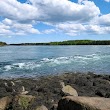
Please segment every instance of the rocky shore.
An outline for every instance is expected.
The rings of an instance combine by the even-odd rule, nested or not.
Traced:
[[[66,104],[65,99],[75,101],[79,103],[81,99],[82,101],[83,99],[86,104],[90,102],[91,102],[92,99],[93,101],[97,100],[100,102],[104,100],[105,100],[105,105],[109,100],[110,102],[110,75],[99,75],[91,73],[84,74],[82,73],[65,73],[65,74],[53,76],[48,76],[37,78],[28,78],[8,79],[0,79],[0,110],[58,110],[75,110],[74,107],[71,109],[68,108],[64,109],[64,107]],[[110,110],[110,109],[83,109],[82,105],[79,109],[75,109],[78,110]],[[63,103],[65,105],[62,107],[61,107]],[[88,99],[90,98],[90,100],[88,102],[87,98]],[[91,99],[90,97],[91,97],[96,97]],[[68,97],[65,96],[71,96],[68,98]],[[70,98],[71,97],[73,97],[74,98]]]

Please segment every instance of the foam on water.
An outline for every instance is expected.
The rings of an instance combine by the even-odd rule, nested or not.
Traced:
[[[98,54],[93,54],[91,55],[87,55],[83,56],[79,55],[64,57],[50,58],[43,58],[39,61],[24,62],[19,62],[18,64],[18,62],[10,64],[11,65],[6,65],[3,67],[2,67],[4,71],[8,71],[20,69],[32,70],[35,69],[45,66],[53,67],[56,66],[61,65],[65,65],[74,63],[78,63],[79,62],[83,64],[83,65],[86,64],[91,63],[89,62],[94,61],[98,60],[98,61],[104,58],[105,57],[109,57],[110,59],[110,55],[105,55],[107,56]]]
[[[27,69],[28,70],[29,69],[34,70],[32,69],[42,66],[40,64],[36,64],[33,62],[28,62],[26,63],[16,63],[9,65],[4,66],[4,70],[7,71],[9,71],[13,69]]]
[[[0,77],[19,77],[28,76],[54,74],[58,74],[66,72],[78,72],[76,71],[83,72],[87,72],[89,71],[97,73],[110,73],[110,68],[109,70],[110,64],[110,50],[109,46],[22,46],[8,46],[2,49],[0,49]]]
[[[5,71],[8,71],[12,69],[12,66],[11,65],[7,65],[4,67]]]

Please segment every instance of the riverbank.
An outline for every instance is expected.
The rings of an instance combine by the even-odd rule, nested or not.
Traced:
[[[36,100],[36,106],[42,105],[42,104],[46,106],[46,107],[50,109],[51,108],[53,104],[57,104],[60,99],[61,99],[64,94],[61,91],[62,87],[61,87],[60,83],[63,82],[66,84],[64,85],[69,85],[75,89],[78,93],[79,96],[83,96],[98,97],[103,97],[110,98],[110,75],[99,75],[91,73],[86,74],[78,73],[65,73],[65,74],[53,76],[48,76],[37,78],[31,79],[33,78],[25,78],[11,79],[5,80],[7,79],[0,79],[0,98],[7,96],[11,97],[15,96],[19,94],[23,91],[25,91],[27,92],[26,95],[31,95],[37,97]]]

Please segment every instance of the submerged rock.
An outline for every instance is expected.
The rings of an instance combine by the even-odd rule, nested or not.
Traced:
[[[58,106],[58,110],[110,110],[110,99],[109,98],[105,98],[93,97],[76,97],[68,96],[63,98],[59,101]]]

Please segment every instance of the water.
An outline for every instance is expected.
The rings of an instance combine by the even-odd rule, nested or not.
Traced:
[[[110,72],[110,46],[6,46],[4,47],[0,47],[0,78],[27,77],[41,76],[42,75],[59,74],[67,72],[89,72],[87,71],[104,74],[109,74]]]

